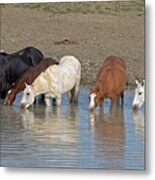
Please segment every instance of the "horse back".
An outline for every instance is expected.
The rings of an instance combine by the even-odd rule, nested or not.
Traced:
[[[52,90],[56,92],[54,93],[62,93],[66,92],[74,87],[77,81],[80,81],[81,73],[81,65],[77,59],[73,56],[65,56],[61,58],[58,66],[55,65],[53,66],[48,67],[48,68],[43,75],[45,78],[45,79],[49,85],[49,87],[50,87],[54,88]],[[53,90],[54,89],[56,90]]]
[[[36,48],[32,47],[27,47],[13,54],[19,56],[22,60],[22,61],[28,65],[33,67],[34,66],[40,62],[42,59],[43,61],[44,56],[40,50]]]
[[[66,56],[65,56],[60,59],[60,61],[59,65],[63,68],[67,69],[68,68],[72,68],[76,70],[79,69],[81,69],[81,65],[79,61],[76,57],[72,56],[68,56],[70,55]]]
[[[107,58],[103,64],[102,68],[101,69],[98,74],[97,81],[98,84],[105,90],[102,90],[106,93],[114,93],[118,94],[122,92],[125,88],[126,82],[127,73],[126,75],[126,66],[124,60],[118,57],[112,56],[111,56]]]
[[[13,89],[16,89],[17,91],[18,92],[24,89],[25,87],[25,83],[30,84],[32,84],[37,77],[41,74],[41,72],[45,71],[49,66],[56,64],[57,64],[59,63],[55,60],[51,58],[47,58],[43,60],[38,64],[34,67],[30,67],[22,76],[18,83],[15,85]]]

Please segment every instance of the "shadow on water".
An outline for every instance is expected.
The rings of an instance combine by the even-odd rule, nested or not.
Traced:
[[[125,94],[125,104],[124,108],[117,105],[115,111],[111,112],[108,111],[109,107],[109,102],[105,101],[105,112],[104,112],[98,108],[93,112],[89,113],[87,109],[88,107],[88,91],[85,89],[81,89],[79,97],[79,101],[78,105],[69,105],[67,95],[63,96],[62,107],[60,108],[54,106],[46,107],[43,105],[35,105],[29,109],[19,109],[19,96],[13,106],[4,106],[2,102],[0,104],[1,130],[1,160],[2,166],[34,167],[55,167],[84,168],[113,169],[144,169],[144,115],[143,111],[132,112],[131,105],[132,97],[133,97],[132,93],[127,91]]]

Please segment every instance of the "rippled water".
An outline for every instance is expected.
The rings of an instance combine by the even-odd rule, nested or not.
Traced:
[[[133,96],[133,91],[125,91],[125,103],[124,108],[118,106],[114,112],[109,113],[109,105],[110,101],[106,100],[105,103],[105,108],[104,112],[98,108],[94,112],[90,113],[87,111],[88,105],[88,90],[83,88],[80,92],[78,105],[69,105],[67,95],[63,95],[62,108],[52,107],[48,108],[43,105],[35,105],[29,109],[19,109],[19,101],[22,94],[19,94],[13,106],[4,106],[1,100],[0,107],[1,133],[1,166],[35,167],[60,167],[77,168],[122,169],[145,169],[144,159],[145,161],[145,132],[144,109],[133,113],[131,107]]]

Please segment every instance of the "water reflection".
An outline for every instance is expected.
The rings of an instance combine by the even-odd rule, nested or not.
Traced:
[[[62,114],[62,109],[57,107],[51,107],[53,108],[43,106],[42,107],[33,109],[33,111],[26,109],[22,110],[20,113],[22,124],[24,129],[28,130],[34,133],[35,136],[39,136],[38,140],[45,140],[51,143],[56,142],[77,142],[79,135],[78,131],[79,127],[79,120],[78,122],[79,117],[77,108],[73,106],[69,106],[68,109],[66,107],[66,112]]]
[[[79,101],[78,105],[69,105],[67,96],[63,96],[62,106],[61,108],[55,107],[48,107],[41,105],[35,105],[29,109],[20,109],[19,106],[5,106],[0,102],[1,138],[1,162],[3,166],[38,167],[67,167],[90,168],[115,169],[144,169],[144,115],[142,111],[132,112],[131,108],[132,94],[127,91],[125,95],[126,104],[123,107],[117,105],[115,111],[109,112],[107,105],[105,101],[105,111],[100,110],[97,108],[95,112],[89,113],[87,109],[88,105],[88,89],[81,89],[79,97]]]
[[[134,110],[132,113],[133,119],[135,126],[135,130],[137,137],[143,141],[144,139],[144,127],[145,126],[144,122],[145,124],[144,119],[144,113],[142,111],[138,110]]]
[[[120,166],[124,167],[123,166],[124,150],[125,138],[124,116],[124,112],[123,107],[119,106],[118,105],[114,112],[113,111],[107,114],[104,113],[103,110],[100,110],[98,114],[94,112],[93,112],[89,114],[90,121],[90,125],[91,129],[95,132],[93,133],[95,140],[96,138],[99,143],[101,149],[102,148],[104,152],[105,159],[109,161],[109,162],[113,160],[118,161],[117,167],[110,167],[113,168],[120,168]],[[113,166],[111,163],[110,166]]]

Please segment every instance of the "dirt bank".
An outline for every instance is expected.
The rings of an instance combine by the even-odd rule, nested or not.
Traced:
[[[32,8],[25,5],[15,6],[17,5],[9,5],[1,6],[1,48],[8,52],[16,51],[27,46],[33,46],[38,48],[43,52],[46,57],[50,56],[58,59],[63,56],[68,54],[76,56],[80,61],[82,65],[82,85],[91,84],[95,83],[96,75],[104,60],[107,56],[116,55],[124,58],[128,68],[128,85],[133,85],[135,77],[141,79],[144,77],[144,14],[142,10],[114,11],[108,11],[104,13],[97,11],[97,4],[99,9],[101,4],[89,3],[92,11],[85,13],[80,8],[78,12],[71,11],[74,4],[71,7],[68,2],[65,7],[64,3],[62,10],[66,7],[70,7],[69,12],[65,13],[57,11],[57,12],[50,11],[49,8],[44,9],[40,8]],[[101,7],[106,8],[104,2],[102,2]],[[117,10],[123,6],[119,6],[117,1]],[[109,6],[115,7],[116,5],[109,4]],[[108,7],[107,2],[106,7]]]

